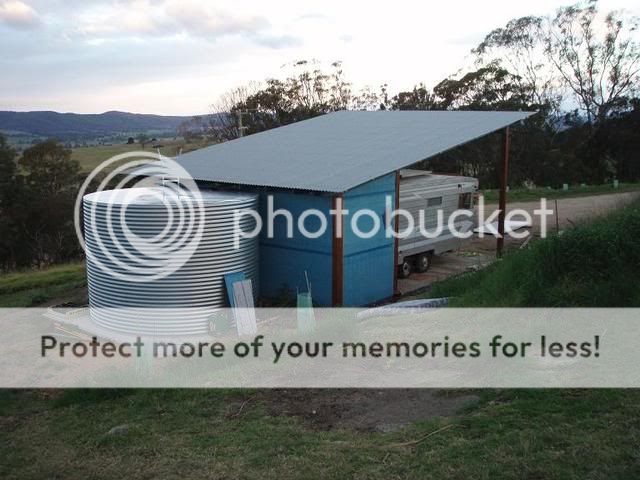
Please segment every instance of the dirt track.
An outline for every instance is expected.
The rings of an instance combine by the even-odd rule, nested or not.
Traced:
[[[603,215],[609,212],[622,207],[635,199],[640,198],[640,192],[627,192],[618,194],[608,194],[589,196],[557,199],[557,207],[558,223],[560,230],[570,227],[585,220]],[[523,209],[533,216],[533,235],[540,236],[540,216],[534,214],[534,210],[540,209],[540,201],[522,202],[507,203],[507,212],[517,209]],[[464,247],[464,251],[490,253],[495,251],[495,238],[488,236],[483,239],[476,238]],[[556,229],[556,200],[547,200],[547,208],[555,212],[547,218],[547,233],[554,233]],[[505,242],[506,248],[512,248],[520,245],[522,241],[507,238]],[[497,208],[496,204],[487,206],[487,215]]]

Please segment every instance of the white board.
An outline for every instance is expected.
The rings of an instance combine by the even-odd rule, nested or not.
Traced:
[[[252,290],[252,284],[250,279],[233,283],[233,294],[235,307],[233,308],[237,331],[238,335],[254,335],[257,331],[257,327]]]
[[[530,222],[524,221],[505,221],[504,232],[505,234],[527,227],[531,226]],[[487,223],[474,229],[474,233],[483,233],[493,235],[498,235],[498,221],[490,223]]]

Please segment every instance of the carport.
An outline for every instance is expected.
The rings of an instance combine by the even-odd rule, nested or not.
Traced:
[[[267,196],[271,197],[276,208],[288,209],[298,219],[304,210],[313,208],[326,213],[342,207],[351,211],[366,207],[384,215],[385,200],[389,195],[398,209],[399,195],[399,170],[496,131],[503,130],[503,146],[500,164],[499,232],[504,234],[509,155],[509,126],[530,116],[532,112],[426,111],[340,111],[212,146],[182,155],[177,159],[194,179],[209,187],[259,192],[262,197],[261,212],[265,213]],[[366,239],[358,238],[351,229],[347,216],[333,216],[333,224],[326,234],[314,239],[287,236],[284,225],[276,224],[271,238],[262,237],[260,244],[260,293],[269,296],[276,295],[283,284],[292,290],[298,287],[307,271],[314,289],[314,299],[323,306],[358,306],[385,300],[397,293],[396,261],[399,242],[379,235]],[[498,256],[502,253],[503,239],[499,237],[496,246]]]

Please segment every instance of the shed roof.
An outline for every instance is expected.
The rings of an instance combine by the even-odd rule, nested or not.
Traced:
[[[354,187],[505,127],[528,117],[535,112],[426,111],[339,111],[198,150],[181,155],[177,161],[197,180],[257,186],[265,186],[328,192],[344,192]]]

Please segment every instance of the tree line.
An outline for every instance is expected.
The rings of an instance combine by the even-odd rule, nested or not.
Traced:
[[[15,150],[8,145],[5,137],[0,135],[0,235],[0,269],[7,270],[15,268],[38,267],[54,263],[66,262],[79,258],[81,251],[75,236],[73,221],[73,209],[77,193],[82,180],[79,163],[71,159],[71,151],[55,140],[47,140],[25,150],[19,158]]]

